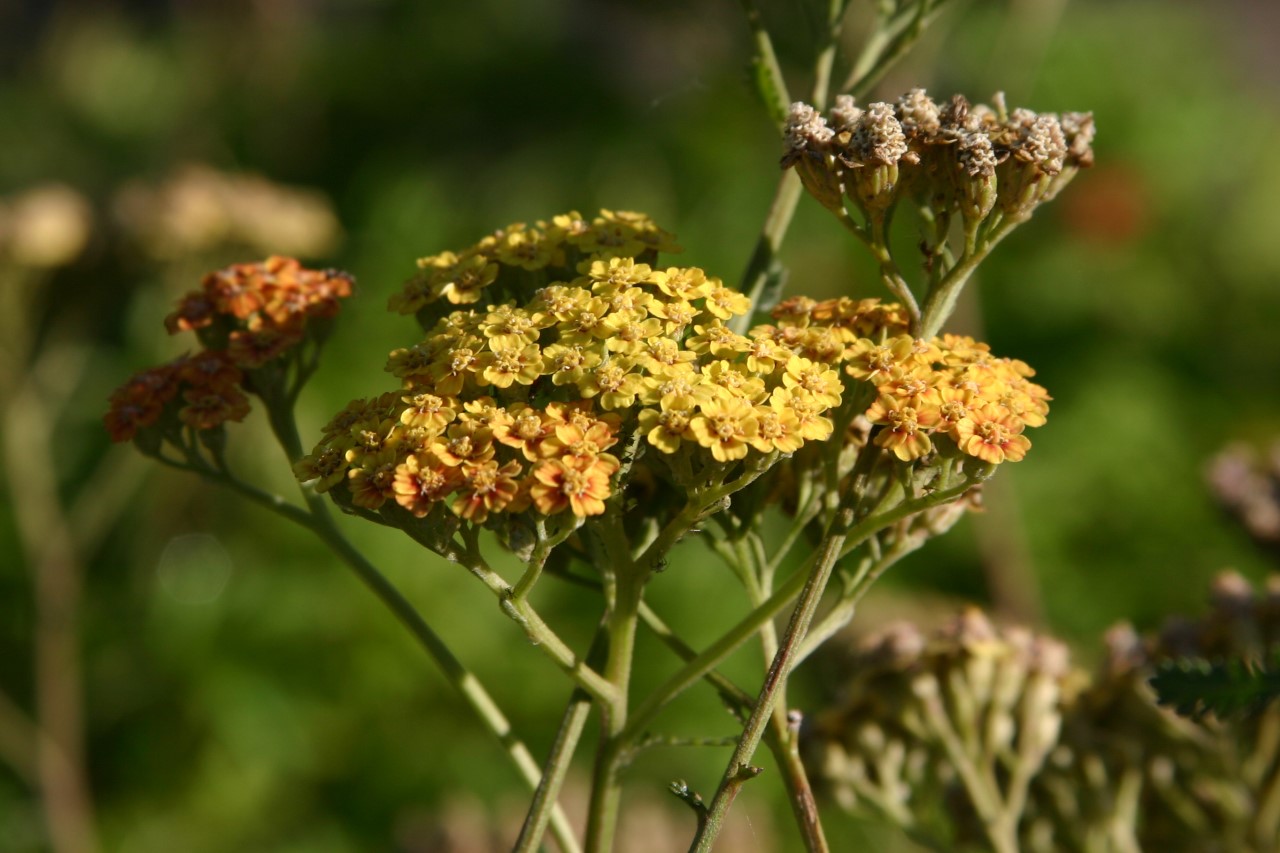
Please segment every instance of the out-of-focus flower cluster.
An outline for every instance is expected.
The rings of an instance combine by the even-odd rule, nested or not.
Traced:
[[[1275,442],[1267,455],[1261,458],[1248,446],[1237,446],[1226,449],[1213,460],[1208,473],[1209,482],[1215,497],[1225,510],[1236,518],[1256,543],[1274,552],[1280,552],[1280,442]]]
[[[842,210],[845,198],[869,215],[888,209],[901,197],[915,197],[939,215],[955,212],[973,223],[984,219],[994,210],[1011,219],[1025,219],[1037,205],[1054,197],[1079,167],[1092,166],[1093,119],[1089,113],[1039,114],[1023,108],[1008,111],[998,94],[994,106],[972,105],[959,94],[943,105],[935,104],[922,89],[913,89],[895,103],[877,102],[860,109],[849,95],[840,95],[825,118],[807,103],[792,104],[785,131],[784,168],[794,167],[809,193],[830,210]]]
[[[1257,716],[1194,722],[1158,705],[1148,683],[1158,662],[1190,655],[1210,659],[1264,659],[1280,650],[1280,576],[1271,577],[1260,595],[1239,575],[1225,574],[1214,583],[1211,614],[1199,620],[1173,620],[1159,635],[1144,639],[1124,625],[1107,632],[1105,661],[1092,678],[1070,667],[1062,644],[1020,629],[997,629],[975,611],[929,638],[910,625],[897,625],[863,642],[848,661],[849,676],[835,707],[816,715],[806,734],[806,755],[814,774],[845,808],[870,808],[912,830],[938,836],[946,847],[983,839],[999,849],[999,836],[1027,851],[1085,850],[1274,851],[1280,834],[1280,812],[1275,799],[1280,777],[1280,709],[1274,703]]]
[[[134,375],[111,395],[105,424],[114,442],[127,441],[157,425],[161,429],[148,439],[148,448],[158,448],[160,436],[179,423],[200,431],[217,430],[225,421],[241,421],[250,409],[246,392],[264,395],[280,390],[286,367],[295,366],[294,385],[300,384],[313,366],[314,348],[303,361],[293,358],[307,341],[317,347],[327,335],[331,319],[338,313],[341,301],[352,294],[352,278],[344,272],[308,270],[291,258],[272,257],[263,262],[235,265],[205,276],[201,288],[186,294],[165,321],[169,332],[195,331],[204,349]]]
[[[390,304],[393,310],[433,319],[424,342],[392,352],[386,368],[401,381],[401,390],[354,402],[328,425],[320,445],[295,468],[300,480],[315,480],[321,492],[341,485],[356,506],[375,510],[392,501],[419,518],[445,503],[461,518],[481,524],[495,513],[600,515],[624,474],[653,488],[662,482],[682,489],[722,482],[740,465],[762,464],[833,432],[827,412],[840,404],[843,388],[839,372],[773,342],[769,335],[744,336],[731,331],[727,322],[751,308],[747,297],[696,267],[656,267],[657,251],[674,247],[671,237],[641,214],[604,212],[591,223],[572,213],[535,226],[511,225],[463,252],[439,254],[419,264],[423,269]],[[444,313],[439,307],[472,306]]]
[[[184,167],[159,183],[132,181],[121,188],[112,201],[112,215],[120,229],[150,256],[166,260],[238,245],[255,251],[308,257],[321,256],[332,250],[342,232],[329,200],[316,191],[277,184],[255,175],[220,172],[200,164]]]
[[[89,201],[73,188],[59,184],[43,184],[0,199],[0,261],[26,268],[45,269],[69,264],[81,255],[89,241],[93,227],[93,214]]]
[[[966,336],[946,334],[928,341],[911,338],[902,306],[873,299],[856,300],[845,297],[818,302],[798,296],[778,305],[772,313],[777,325],[756,328],[752,333],[756,340],[772,340],[800,355],[831,366],[842,365],[844,373],[861,383],[861,398],[872,400],[864,414],[867,421],[878,427],[874,441],[903,461],[914,461],[935,450],[935,440],[945,437],[964,453],[991,464],[1022,460],[1030,446],[1023,429],[1045,424],[1050,397],[1044,388],[1029,380],[1036,372],[1021,360],[993,357],[989,346]],[[860,438],[857,430],[849,438]]]

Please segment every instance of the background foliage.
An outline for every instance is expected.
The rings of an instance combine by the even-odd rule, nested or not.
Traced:
[[[103,846],[117,851],[484,849],[488,829],[509,840],[522,813],[523,790],[501,755],[398,627],[317,544],[230,497],[110,447],[97,422],[108,392],[133,370],[175,353],[159,321],[203,270],[264,255],[293,238],[286,210],[248,203],[251,228],[172,248],[149,240],[124,189],[158,185],[193,164],[315,191],[298,203],[313,216],[308,261],[352,270],[361,285],[303,402],[304,441],[344,402],[376,385],[387,351],[417,340],[412,322],[383,311],[417,256],[468,243],[503,223],[601,207],[645,210],[680,237],[685,259],[732,281],[743,269],[777,176],[778,142],[748,83],[748,40],[737,4],[722,0],[636,4],[555,0],[523,3],[296,0],[284,3],[0,3],[0,246],[5,342],[0,388],[7,452],[0,529],[0,745],[0,851],[47,850],[37,794],[22,767],[23,722],[34,710],[35,555],[16,518],[32,487],[13,459],[45,466],[57,484],[55,505],[95,507],[109,518],[104,536],[76,554],[84,592],[78,616],[89,771]],[[962,309],[960,325],[1035,366],[1057,402],[1029,460],[1004,472],[988,495],[990,511],[903,563],[858,617],[869,625],[908,610],[931,619],[973,600],[1095,650],[1098,630],[1121,618],[1149,628],[1171,612],[1197,612],[1211,574],[1230,565],[1256,580],[1267,568],[1244,535],[1220,518],[1201,482],[1204,462],[1227,441],[1263,442],[1279,432],[1280,243],[1275,237],[1280,161],[1266,155],[1280,134],[1275,43],[1265,44],[1267,4],[1235,3],[1231,15],[1192,3],[1024,0],[958,4],[877,90],[887,100],[918,84],[940,97],[1007,90],[1010,103],[1042,110],[1094,110],[1098,164],[996,251]],[[464,574],[387,533],[352,524],[348,529],[494,689],[537,755],[544,751],[567,688]],[[784,248],[792,293],[878,295],[871,265],[808,198]],[[93,223],[85,247],[69,263],[41,272],[12,250],[21,192],[53,181],[83,194]],[[677,776],[710,793],[725,759],[721,751],[662,751],[637,761],[631,793],[680,846],[693,824],[662,788]],[[731,619],[708,609],[729,578],[692,544],[650,591],[695,642]],[[821,13],[793,0],[763,3],[790,70],[802,76]],[[757,782],[735,816],[755,845],[789,848],[784,805]],[[280,492],[292,487],[261,422],[239,429],[237,453]],[[539,606],[581,644],[597,617],[567,588]],[[721,718],[711,697],[680,702],[668,729],[694,735]],[[670,671],[666,652],[641,642],[641,683]],[[809,700],[824,696],[821,662],[809,669]],[[745,653],[738,672],[749,684],[759,662]],[[325,198],[342,230],[326,236]],[[25,417],[41,399],[49,418]],[[830,833],[876,831],[837,823]]]

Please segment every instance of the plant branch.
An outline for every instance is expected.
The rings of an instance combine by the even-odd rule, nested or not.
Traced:
[[[393,614],[437,665],[444,676],[460,693],[480,721],[500,742],[523,779],[536,791],[541,778],[541,771],[526,745],[514,734],[510,722],[478,679],[464,666],[400,591],[341,534],[321,497],[308,489],[303,489],[310,513],[276,495],[272,494],[207,465],[198,467],[157,456],[163,464],[194,473],[233,490],[255,503],[312,532],[337,555]],[[565,851],[579,850],[567,817],[557,805],[551,820],[553,833]],[[290,446],[301,449],[294,428],[292,442],[281,441],[287,452]]]

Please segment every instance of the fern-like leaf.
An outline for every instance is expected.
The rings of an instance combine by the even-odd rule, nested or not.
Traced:
[[[1181,659],[1160,664],[1150,682],[1156,692],[1159,704],[1172,706],[1179,715],[1199,719],[1210,713],[1220,718],[1258,714],[1272,701],[1280,697],[1280,656],[1268,668],[1255,661],[1235,659],[1212,663],[1201,659]]]

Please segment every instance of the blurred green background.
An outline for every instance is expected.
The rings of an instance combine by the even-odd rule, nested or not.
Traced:
[[[301,405],[305,441],[347,400],[383,390],[386,351],[418,340],[412,321],[383,311],[418,256],[465,245],[504,223],[602,207],[643,210],[680,236],[685,260],[733,281],[741,275],[777,179],[778,142],[748,81],[749,40],[738,5],[728,0],[653,3],[352,0],[91,3],[0,0],[0,396],[5,457],[0,552],[0,852],[91,849],[49,835],[42,810],[35,728],[83,734],[93,822],[103,850],[130,851],[501,850],[522,818],[525,793],[499,748],[376,601],[313,540],[223,493],[110,446],[99,422],[108,392],[134,371],[184,350],[160,325],[175,299],[211,268],[280,251],[353,271],[360,286]],[[990,510],[899,566],[859,616],[867,625],[906,613],[933,625],[966,601],[1065,636],[1088,663],[1104,627],[1124,618],[1145,629],[1201,606],[1210,576],[1228,565],[1257,580],[1269,566],[1219,511],[1202,482],[1206,461],[1233,440],[1263,445],[1280,433],[1280,215],[1278,20],[1271,3],[957,2],[876,91],[889,101],[914,85],[982,100],[1002,88],[1012,105],[1096,113],[1098,164],[996,250],[955,323],[1035,366],[1056,402],[1027,462],[1005,467],[989,495]],[[468,576],[384,530],[345,526],[491,688],[537,756],[545,754],[568,688]],[[677,777],[710,794],[728,753],[714,750],[651,751],[634,765],[628,794],[633,850],[684,849],[693,822],[663,789]],[[784,251],[792,293],[879,295],[871,265],[817,204],[804,199]],[[650,600],[697,645],[736,619],[744,600],[734,582],[695,545],[651,586]],[[764,780],[748,788],[726,849],[796,849],[785,806]],[[823,3],[763,2],[795,93],[802,93]],[[235,458],[264,485],[291,495],[292,481],[262,422],[235,430]],[[538,606],[581,647],[598,617],[590,597],[545,589]],[[732,733],[714,698],[697,692],[665,718],[666,731],[690,736]],[[641,686],[671,673],[675,661],[654,643],[641,641]],[[837,849],[892,837],[832,816]],[[818,662],[797,690],[811,704],[832,691]],[[741,682],[759,683],[755,649],[733,664]]]

